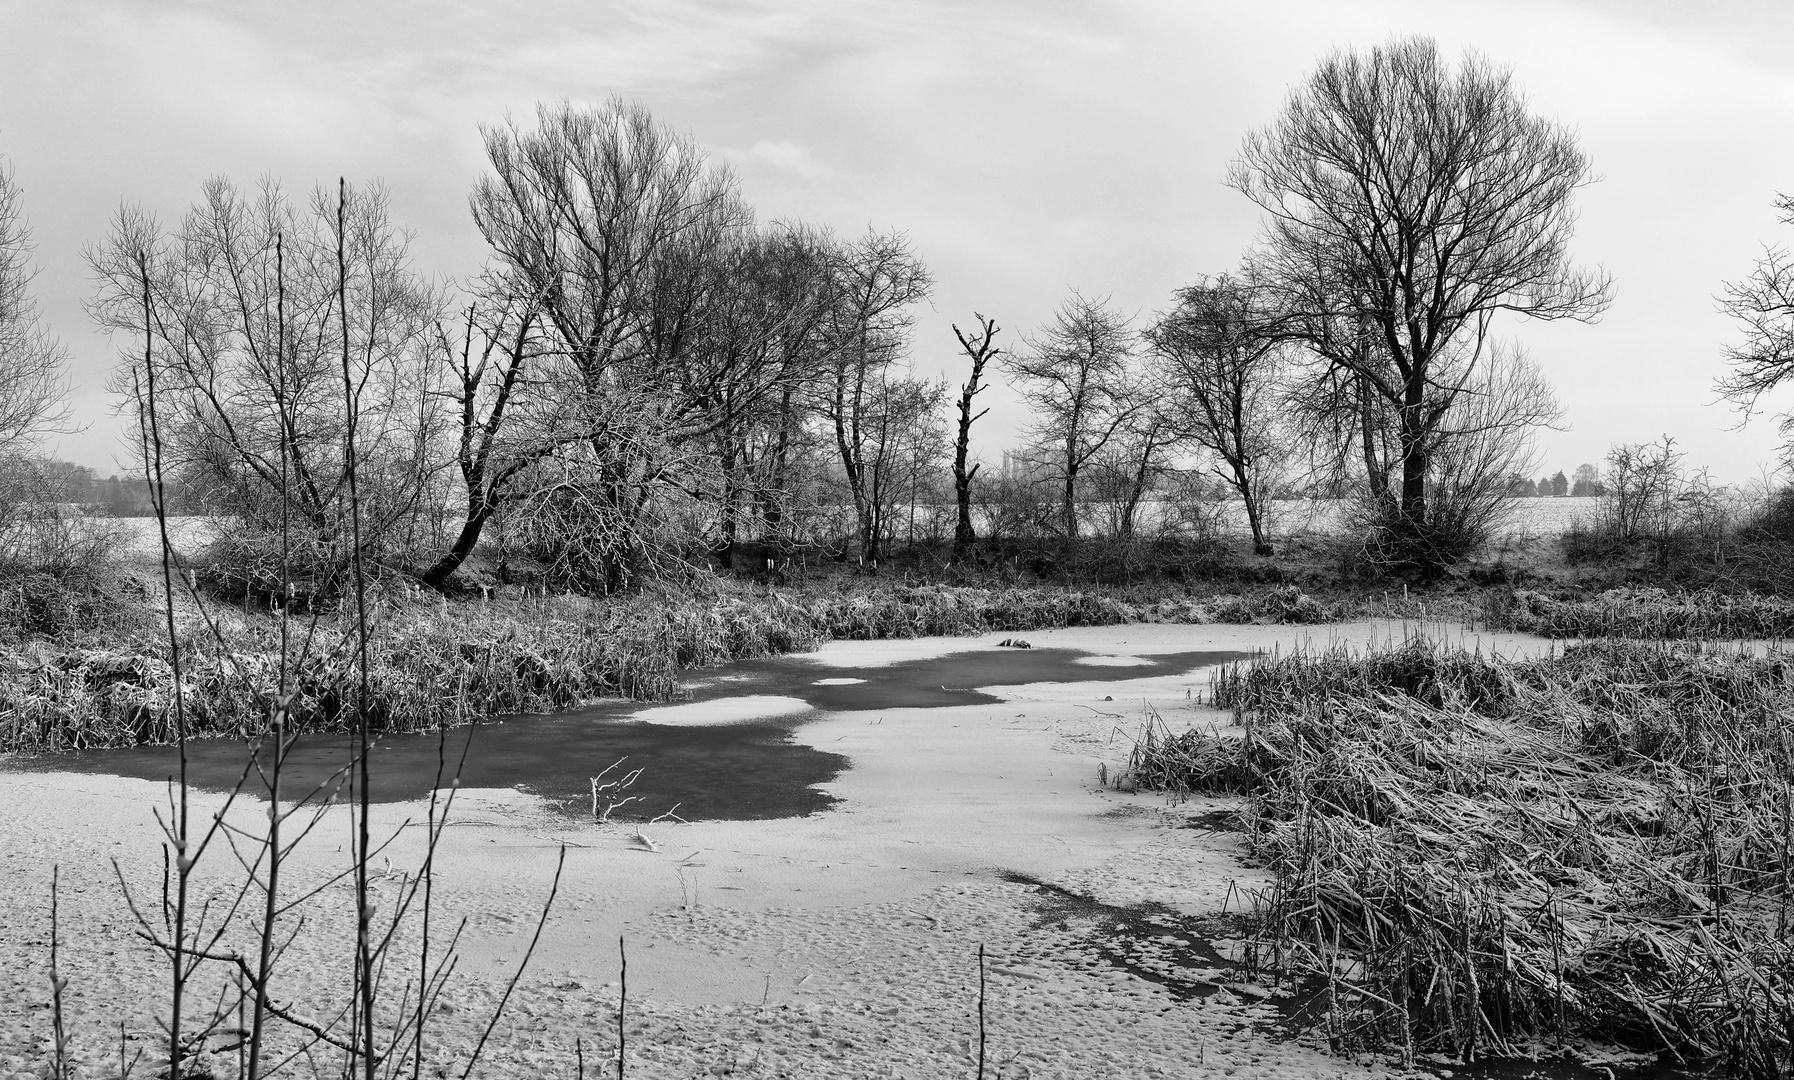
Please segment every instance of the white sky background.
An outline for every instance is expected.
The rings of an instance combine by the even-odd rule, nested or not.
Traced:
[[[937,279],[932,309],[921,311],[912,352],[919,372],[959,372],[951,325],[982,311],[1014,335],[1040,326],[1072,286],[1148,316],[1197,275],[1231,269],[1257,229],[1256,209],[1220,181],[1247,130],[1273,120],[1287,92],[1333,47],[1367,48],[1399,33],[1433,34],[1450,55],[1472,46],[1512,69],[1536,110],[1575,127],[1602,181],[1583,192],[1575,257],[1611,272],[1617,299],[1601,323],[1510,326],[1555,383],[1572,430],[1540,438],[1546,472],[1600,459],[1610,443],[1671,435],[1721,480],[1750,480],[1776,455],[1775,424],[1761,416],[1743,431],[1710,389],[1735,328],[1715,307],[1723,281],[1746,275],[1765,243],[1794,244],[1794,229],[1778,224],[1772,198],[1794,187],[1794,6],[1773,1],[1688,4],[1657,0],[1210,3],[1172,0],[1103,3],[589,0],[554,3],[276,3],[8,0],[0,8],[0,150],[14,165],[37,242],[37,293],[51,326],[70,347],[84,434],[58,439],[52,453],[110,472],[123,444],[104,385],[115,351],[88,323],[81,306],[90,286],[81,250],[101,238],[121,201],[140,203],[172,225],[214,173],[248,186],[265,173],[301,197],[317,182],[385,180],[421,271],[446,277],[470,276],[485,255],[465,202],[482,162],[478,124],[531,113],[536,101],[630,96],[734,166],[761,219],[804,219],[853,235],[869,225],[906,230]],[[1001,386],[973,439],[992,458],[1027,419]]]

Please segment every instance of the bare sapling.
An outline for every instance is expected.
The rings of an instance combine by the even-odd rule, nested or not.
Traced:
[[[977,1080],[983,1080],[986,1060],[986,1020],[985,1016],[986,994],[986,968],[984,943],[980,942],[977,955],[978,967],[978,989],[977,1012],[978,1034],[977,1057]]]
[[[617,1080],[625,1080],[626,1042],[625,1014],[627,995],[627,958],[623,935],[619,935],[619,994],[617,1010],[618,1047],[617,1056]]]
[[[190,849],[187,737],[182,681],[180,644],[175,623],[172,550],[168,529],[161,462],[159,419],[157,415],[157,370],[150,331],[152,306],[148,249],[140,246],[137,260],[141,283],[145,328],[143,405],[147,422],[139,426],[146,441],[145,466],[158,528],[166,633],[169,646],[178,764],[173,821],[160,823],[175,853],[177,881],[168,954],[171,966],[170,1016],[167,1024],[170,1080],[180,1080],[183,1055],[181,1027],[185,993],[192,966],[186,954],[187,906],[191,872],[200,851]]]
[[[272,1076],[303,1060],[316,1072],[318,1051],[341,1052],[343,1075],[421,1078],[429,1049],[425,1024],[455,969],[459,927],[441,948],[434,939],[433,885],[436,859],[461,769],[447,779],[446,717],[438,714],[438,774],[429,799],[420,872],[401,874],[382,913],[378,895],[395,876],[390,870],[376,882],[371,867],[411,824],[407,821],[378,843],[372,832],[369,759],[373,714],[368,675],[373,623],[363,562],[354,417],[362,411],[346,310],[340,313],[344,410],[350,415],[345,461],[351,597],[343,604],[349,622],[342,639],[330,645],[320,636],[317,606],[301,636],[292,626],[294,548],[289,504],[282,501],[276,614],[280,652],[272,679],[228,650],[226,632],[190,573],[177,573],[165,495],[160,365],[156,342],[169,334],[155,289],[153,226],[130,212],[120,216],[119,242],[94,258],[132,267],[145,330],[142,359],[132,363],[144,465],[161,541],[164,629],[171,658],[173,731],[179,769],[169,782],[168,806],[154,814],[164,837],[160,903],[140,897],[116,859],[113,866],[138,935],[169,962],[169,990],[163,1027],[168,1076],[177,1079],[217,1065],[199,1059],[207,1050],[235,1051],[239,1076]],[[201,824],[188,782],[186,644],[176,623],[176,580],[195,617],[228,659],[222,671],[261,714],[238,729],[248,751],[242,772]],[[328,891],[346,881],[353,888],[356,929],[350,992],[316,1015],[306,1015],[306,1003],[277,992],[288,951],[317,920],[307,911]],[[294,711],[300,680],[326,671],[354,713],[355,751],[339,771],[309,791],[291,792],[286,763],[299,733]],[[297,846],[341,810],[336,791],[348,779],[351,864],[293,884],[288,870]],[[267,247],[274,278],[271,337],[283,351],[286,337],[285,237],[277,233]],[[346,309],[350,298],[346,183],[337,191],[337,303]],[[231,881],[209,876],[201,892],[196,875],[209,850],[227,847],[242,874]],[[395,954],[401,927],[421,907],[423,926],[414,966]],[[268,797],[263,821],[253,827],[236,818],[253,775]],[[536,948],[534,938],[486,1030],[489,1037]],[[65,1047],[59,969],[53,974],[55,1022]],[[274,463],[281,486],[296,482],[294,463],[284,458]],[[405,972],[402,986],[388,985],[387,970]],[[121,1040],[120,1075],[132,1070]],[[209,1045],[223,1034],[236,1036],[229,1046]],[[271,312],[258,310],[244,318],[267,319]],[[558,868],[547,904],[559,890]],[[282,425],[302,422],[283,413]]]
[[[355,379],[352,372],[347,300],[346,219],[347,194],[346,179],[338,178],[337,223],[338,308],[346,433],[344,441],[344,469],[348,484],[350,520],[350,568],[353,581],[356,679],[356,744],[354,797],[355,887],[357,921],[355,982],[358,1025],[362,1044],[362,1070],[365,1080],[374,1080],[377,1063],[374,1022],[374,951],[371,938],[372,907],[368,879],[371,848],[370,813],[370,763],[371,737],[368,712],[368,627],[365,574],[362,558],[360,503],[356,441],[359,412]]]
[[[66,1080],[71,1074],[69,1055],[70,1040],[65,1021],[63,998],[68,983],[61,973],[59,961],[59,866],[53,866],[51,889],[49,963],[49,977],[51,988],[52,1030],[52,1064],[54,1080]]]

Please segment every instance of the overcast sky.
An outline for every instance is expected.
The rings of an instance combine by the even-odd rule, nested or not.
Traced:
[[[920,315],[913,353],[919,371],[957,371],[951,325],[981,310],[1010,332],[1036,329],[1072,287],[1148,317],[1192,277],[1233,268],[1258,229],[1255,208],[1220,181],[1245,132],[1273,120],[1287,92],[1332,48],[1367,48],[1397,34],[1432,34],[1450,55],[1472,47],[1512,69],[1535,109],[1575,128],[1602,181],[1582,192],[1575,256],[1612,274],[1616,302],[1598,325],[1508,326],[1555,382],[1571,429],[1541,438],[1547,471],[1598,460],[1611,443],[1671,435],[1723,480],[1748,480],[1776,455],[1775,424],[1760,417],[1743,430],[1710,390],[1735,329],[1715,308],[1722,282],[1746,275],[1766,243],[1794,243],[1772,203],[1794,185],[1794,5],[1626,0],[1549,3],[1356,0],[1352,3],[1054,2],[571,0],[563,3],[155,2],[148,0],[5,0],[0,26],[0,150],[14,166],[37,242],[37,292],[52,327],[69,346],[84,433],[58,440],[57,455],[110,471],[122,445],[103,385],[114,351],[86,322],[83,246],[99,240],[120,201],[139,202],[172,224],[214,173],[248,184],[269,174],[297,195],[339,176],[386,181],[421,271],[456,278],[478,270],[484,248],[466,212],[466,190],[482,167],[478,125],[529,114],[538,100],[601,101],[613,93],[635,98],[734,167],[762,219],[806,219],[851,234],[870,226],[906,230],[937,278],[932,308]],[[979,433],[987,447],[1009,438],[1024,419],[1004,395]]]

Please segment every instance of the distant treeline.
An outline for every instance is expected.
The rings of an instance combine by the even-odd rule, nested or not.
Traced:
[[[1571,477],[1567,477],[1561,470],[1550,476],[1537,479],[1516,476],[1509,479],[1508,494],[1517,497],[1592,497],[1605,495],[1609,492],[1597,467],[1589,463],[1578,466]]]
[[[62,461],[40,460],[34,463],[41,482],[35,487],[52,501],[81,506],[94,513],[118,517],[147,517],[154,515],[154,506],[148,481],[142,476],[101,475],[92,468]],[[165,483],[165,495],[169,514],[180,515],[206,512],[201,497],[178,482]]]

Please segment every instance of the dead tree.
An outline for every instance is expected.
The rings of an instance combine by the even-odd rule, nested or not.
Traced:
[[[969,336],[954,325],[953,329],[962,350],[971,361],[970,375],[962,386],[958,406],[958,430],[953,468],[957,509],[957,520],[954,539],[954,558],[962,558],[977,539],[971,516],[971,487],[981,463],[968,463],[970,432],[973,423],[988,412],[988,407],[974,415],[972,411],[974,399],[986,386],[981,380],[986,364],[1003,351],[993,343],[999,329],[993,320],[974,313],[980,330]]]

